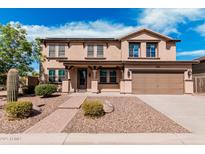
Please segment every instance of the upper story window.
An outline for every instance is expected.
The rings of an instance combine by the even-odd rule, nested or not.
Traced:
[[[104,48],[103,45],[87,45],[87,57],[90,58],[102,58],[104,54],[104,50],[103,52]]]
[[[103,57],[103,45],[97,45],[97,57]]]
[[[87,57],[94,57],[94,46],[92,45],[88,45],[87,48]]]
[[[49,57],[55,57],[56,56],[55,53],[55,45],[49,45]]]
[[[65,57],[65,46],[63,45],[49,45],[49,57],[58,57],[56,56],[61,57]]]
[[[59,57],[65,57],[65,46],[63,45],[59,45],[59,49],[58,54]]]
[[[152,58],[156,57],[156,53],[157,45],[156,43],[147,43],[146,46],[146,57],[151,57]]]
[[[129,57],[139,57],[139,53],[140,45],[139,43],[129,43]]]

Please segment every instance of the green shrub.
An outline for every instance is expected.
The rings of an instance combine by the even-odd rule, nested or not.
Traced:
[[[6,85],[7,75],[8,74],[0,74],[0,85]]]
[[[96,117],[103,116],[105,113],[103,109],[103,105],[100,101],[96,100],[87,100],[82,104],[82,108],[84,112],[84,115],[87,116]]]
[[[23,94],[34,94],[35,92],[35,86],[23,86],[22,88]]]
[[[51,84],[41,84],[35,87],[35,94],[39,96],[47,97],[51,95],[57,91],[57,87],[55,85]]]
[[[29,101],[19,101],[15,102],[10,102],[5,105],[5,109],[6,113],[9,118],[25,118],[29,116],[31,114],[32,110],[32,106],[33,106],[31,102]]]

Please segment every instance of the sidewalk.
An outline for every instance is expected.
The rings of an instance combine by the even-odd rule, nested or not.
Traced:
[[[19,144],[36,145],[34,144],[43,145],[51,144],[54,145],[61,145],[68,144],[66,145],[81,144],[119,144],[123,145],[130,144],[142,144],[151,145],[149,144],[156,145],[164,145],[168,144],[175,145],[197,144],[205,144],[205,133],[204,135],[188,134],[183,134],[151,133],[131,133],[127,134],[123,133],[117,134],[102,134],[70,133],[58,133],[54,134],[54,133],[47,134],[43,133],[45,134],[0,134],[0,144]]]

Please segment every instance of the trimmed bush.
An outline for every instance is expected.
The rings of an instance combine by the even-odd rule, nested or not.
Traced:
[[[5,109],[6,113],[9,118],[25,118],[29,116],[31,114],[32,110],[32,106],[33,106],[31,102],[29,101],[19,101],[15,102],[10,102],[5,105]]]
[[[24,95],[27,94],[34,94],[35,92],[35,86],[23,86],[22,89]]]
[[[103,109],[103,105],[100,101],[96,100],[87,100],[82,104],[82,108],[84,112],[85,117],[86,116],[97,117],[103,116],[105,113]]]
[[[41,84],[35,87],[35,94],[39,96],[48,97],[50,96],[57,91],[57,87],[55,85],[51,84]]]

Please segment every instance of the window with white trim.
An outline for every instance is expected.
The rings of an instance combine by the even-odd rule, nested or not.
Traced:
[[[56,82],[62,82],[65,78],[66,77],[65,73],[65,69],[50,69],[48,70],[49,74],[49,82],[53,83]]]
[[[146,46],[146,57],[155,58],[156,57],[156,53],[157,45],[156,43],[147,43]]]
[[[107,83],[107,70],[100,70],[100,83]]]
[[[97,45],[97,57],[103,57],[104,52],[103,51],[103,45]]]
[[[65,80],[65,70],[63,69],[59,69],[58,72],[58,81],[61,82],[64,80]]]
[[[49,82],[55,82],[56,75],[55,74],[55,69],[50,69],[49,72]]]
[[[117,80],[116,75],[116,71],[114,70],[110,70],[109,73],[109,82],[112,83],[116,83],[116,78]]]
[[[139,43],[129,43],[129,57],[134,57],[135,58],[139,57],[139,53],[140,45]]]
[[[49,57],[56,57],[55,50],[55,45],[49,45]]]
[[[58,57],[65,57],[65,46],[63,45],[59,45],[58,50],[59,48],[58,53]]]
[[[100,83],[103,83],[101,84],[106,83],[117,83],[117,75],[116,70],[107,69],[104,69],[100,70]]]
[[[94,57],[94,46],[92,45],[88,45],[87,48],[87,57]]]

